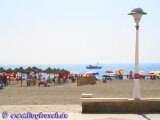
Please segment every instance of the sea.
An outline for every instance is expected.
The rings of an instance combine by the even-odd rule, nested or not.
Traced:
[[[124,74],[129,74],[130,71],[133,71],[134,73],[134,64],[100,64],[101,67],[102,65],[102,69],[96,69],[92,70],[90,69],[86,69],[86,66],[88,66],[88,64],[25,64],[27,65],[17,64],[7,65],[1,64],[0,67],[4,67],[6,69],[10,68],[13,69],[19,67],[17,68],[21,67],[25,68],[24,69],[28,67],[32,67],[34,66],[40,68],[44,70],[49,67],[54,68],[65,69],[71,71],[69,72],[74,72],[83,73],[81,74],[88,72],[97,72],[100,74],[96,76],[98,79],[101,79],[103,75],[104,75],[106,70],[113,70],[111,71],[116,72],[118,70],[122,69],[124,70]],[[139,70],[145,72],[145,74],[148,74],[148,72],[153,71],[160,71],[160,64],[140,64],[139,66]]]

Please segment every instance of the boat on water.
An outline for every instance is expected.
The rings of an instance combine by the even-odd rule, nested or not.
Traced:
[[[99,66],[98,64],[96,65],[91,65],[85,67],[88,69],[101,69],[102,67],[103,66]]]
[[[99,72],[96,72],[90,71],[86,73],[86,74],[99,75]]]
[[[95,73],[91,73],[94,75],[99,75],[99,72],[93,72]]]

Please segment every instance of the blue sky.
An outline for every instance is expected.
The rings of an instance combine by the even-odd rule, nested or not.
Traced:
[[[89,63],[93,64],[98,62],[101,63],[134,63],[135,31],[135,24],[132,17],[127,15],[134,7],[142,7],[148,14],[142,17],[140,25],[140,63],[159,63],[160,57],[158,53],[160,50],[160,33],[159,35],[160,27],[160,14],[158,13],[160,10],[160,1],[156,0],[85,0],[13,0],[0,0],[0,64],[78,64]]]

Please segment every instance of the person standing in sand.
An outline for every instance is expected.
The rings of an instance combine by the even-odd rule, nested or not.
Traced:
[[[2,80],[5,87],[8,86],[7,75],[6,77],[5,73],[3,73]]]

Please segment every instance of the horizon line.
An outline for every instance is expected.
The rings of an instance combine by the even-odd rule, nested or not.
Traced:
[[[34,63],[30,64],[29,63],[25,64],[0,64],[1,65],[87,65],[92,63],[46,63],[48,64],[44,63],[39,63],[41,64]],[[134,63],[103,63],[101,64],[98,65],[111,64],[136,64]],[[160,64],[160,63],[140,63],[140,65],[143,64]],[[94,65],[93,63],[92,65]]]

